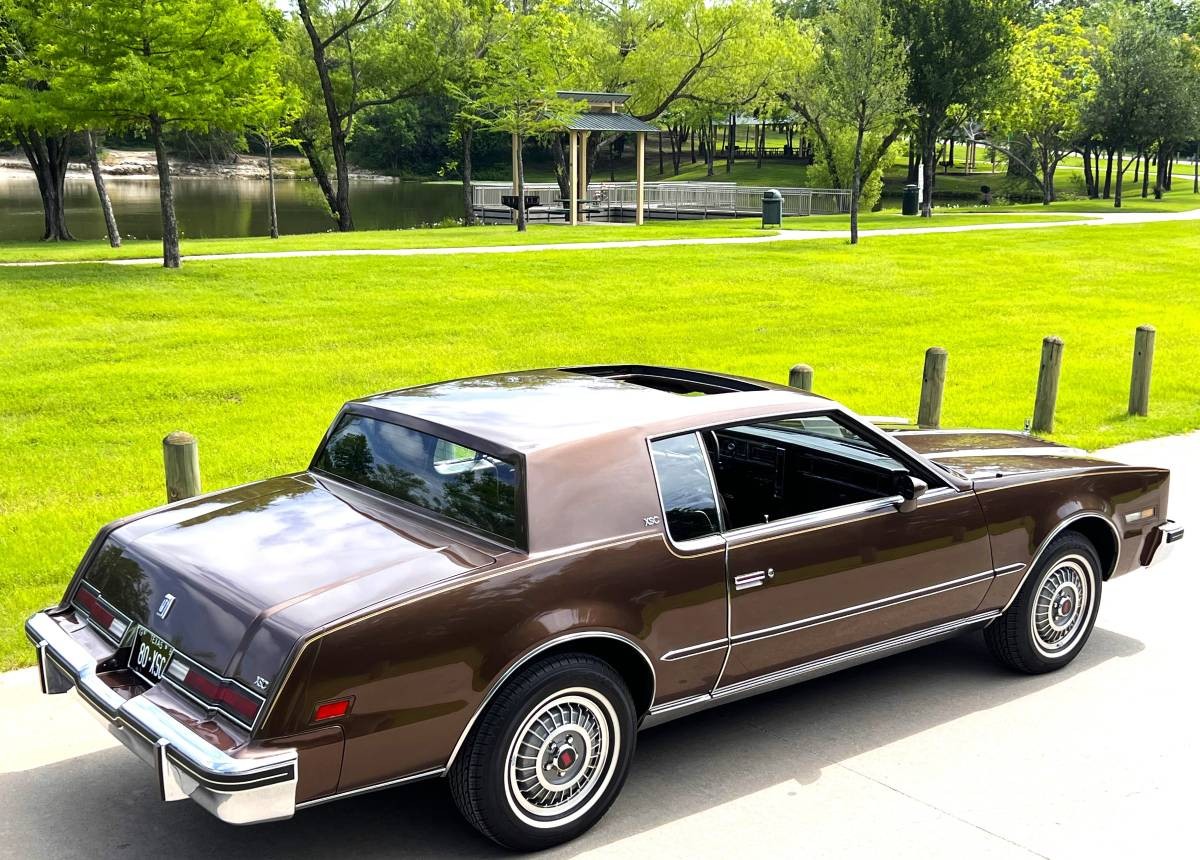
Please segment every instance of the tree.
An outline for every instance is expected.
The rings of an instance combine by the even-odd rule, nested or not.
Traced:
[[[17,141],[35,175],[44,213],[43,241],[57,241],[74,239],[66,224],[64,189],[73,121],[58,91],[52,90],[41,67],[42,40],[38,31],[39,18],[33,5],[15,0],[0,0],[0,133],[10,133]]]
[[[881,0],[841,0],[835,10],[822,17],[822,35],[819,67],[824,81],[828,115],[834,121],[850,128],[854,136],[851,183],[850,216],[850,244],[857,244],[859,203],[862,190],[864,140],[869,135],[880,134],[895,128],[906,107],[907,72],[905,66],[904,46],[894,34]]]
[[[916,114],[911,127],[924,163],[924,193],[921,216],[930,218],[939,141],[969,118],[983,113],[997,97],[997,87],[1008,78],[1009,51],[1014,39],[1014,23],[1027,5],[1023,0],[888,0],[897,36],[906,43],[908,62],[908,99]]]
[[[1009,97],[990,117],[990,126],[1005,134],[1007,138],[989,137],[989,144],[1023,165],[1025,174],[1039,187],[1045,206],[1056,199],[1054,176],[1059,163],[1075,148],[1083,129],[1083,119],[1097,85],[1096,65],[1100,49],[1083,24],[1083,10],[1076,9],[1048,17],[1039,25],[1022,33],[1013,50],[1011,79],[1006,89]]]
[[[274,150],[276,146],[298,144],[291,132],[300,111],[300,93],[294,88],[281,82],[275,82],[274,86],[264,87],[259,90],[249,111],[248,132],[262,144],[267,161],[268,177],[268,233],[271,239],[279,239],[279,228],[275,189]]]
[[[263,7],[255,0],[41,0],[39,22],[47,35],[43,71],[52,90],[77,94],[86,104],[89,112],[108,126],[148,130],[156,155],[162,223],[164,267],[179,268],[179,236],[165,136],[169,130],[243,129],[248,123],[255,103],[254,94],[273,81],[277,45],[266,23]]]
[[[84,132],[84,136],[88,162],[96,189],[106,227],[106,233],[111,247],[118,249],[121,245],[121,239],[115,216],[100,163],[96,141],[97,133],[89,128]]]
[[[1163,95],[1173,89],[1171,78],[1177,53],[1169,32],[1140,9],[1120,7],[1114,13],[1110,25],[1112,36],[1111,44],[1098,63],[1096,93],[1086,113],[1086,123],[1117,155],[1114,208],[1122,206],[1124,177],[1130,166],[1138,161],[1158,138],[1162,119],[1172,109]],[[1133,150],[1136,157],[1127,163],[1124,158],[1127,150]]]
[[[570,42],[570,20],[561,7],[548,1],[529,11],[500,9],[496,21],[497,37],[487,54],[485,73],[479,86],[470,93],[452,86],[452,91],[462,104],[461,115],[466,121],[512,135],[516,161],[517,230],[523,232],[527,228],[523,148],[529,137],[560,131],[581,108],[577,103],[556,96],[562,58],[561,46]]]
[[[317,81],[299,89],[318,100],[326,124],[319,138],[314,134],[311,112],[302,128],[310,133],[300,143],[340,231],[353,230],[347,145],[358,113],[370,108],[394,103],[433,88],[440,75],[440,55],[437,48],[439,26],[445,21],[444,10],[433,2],[419,5],[397,0],[296,0],[297,13],[306,43],[304,49]],[[334,183],[330,182],[322,151],[326,145],[334,161]],[[291,39],[286,43],[294,50],[300,49],[301,40]]]

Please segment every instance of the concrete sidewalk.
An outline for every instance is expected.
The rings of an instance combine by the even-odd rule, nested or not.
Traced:
[[[1189,855],[1180,840],[1192,831],[1200,748],[1194,736],[1196,696],[1194,617],[1200,596],[1200,433],[1103,451],[1117,459],[1172,467],[1171,516],[1192,529],[1170,563],[1117,580],[1105,588],[1099,622],[1083,654],[1064,672],[1033,678],[1012,675],[992,664],[977,636],[955,640],[694,716],[641,734],[633,771],[621,797],[598,828],[550,857],[738,857],[968,858],[991,857],[1127,858]],[[30,670],[0,675],[0,707],[5,715],[0,766],[0,857],[146,857],[503,857],[460,821],[441,780],[354,798],[303,812],[291,821],[243,829],[223,825],[191,803],[160,804],[150,770],[109,740],[77,696],[42,697]]]
[[[635,240],[612,240],[570,243],[547,243],[512,245],[384,249],[340,249],[297,251],[275,251],[186,255],[181,258],[184,262],[325,257],[398,257],[475,255],[597,250],[705,245],[748,245],[849,238],[849,230],[808,230],[782,229],[776,234],[761,236],[720,237]],[[1013,221],[960,225],[865,229],[859,231],[860,238],[1001,230],[1037,229],[1200,220],[1200,209],[1183,212],[1155,213],[1061,213],[1074,219],[1061,221]],[[0,267],[16,268],[91,264],[128,265],[161,265],[162,257],[124,259],[16,262],[0,263]]]

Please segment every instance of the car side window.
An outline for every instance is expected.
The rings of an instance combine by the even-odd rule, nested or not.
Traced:
[[[906,467],[874,442],[832,414],[773,419],[756,423],[720,428],[702,434],[716,469],[716,482],[723,506],[726,528],[735,529],[872,500],[888,498],[897,493],[898,481],[908,473]]]
[[[668,531],[672,539],[677,542],[718,534],[721,526],[714,486],[706,453],[696,433],[657,440],[651,443],[652,458],[658,481]]]

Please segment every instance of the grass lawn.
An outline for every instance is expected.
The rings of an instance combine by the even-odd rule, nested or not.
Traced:
[[[780,380],[798,360],[816,367],[816,388],[866,414],[915,414],[924,348],[937,344],[950,350],[944,424],[1019,428],[1031,413],[1042,336],[1056,333],[1066,340],[1056,439],[1090,447],[1200,427],[1200,309],[1194,279],[1200,263],[1197,225],[1192,222],[1028,231],[873,238],[854,248],[841,241],[560,252],[525,255],[397,258],[314,258],[193,263],[178,271],[93,265],[0,270],[0,555],[0,669],[27,664],[32,656],[19,627],[28,612],[56,600],[90,537],[103,522],[163,501],[160,438],[177,428],[198,434],[205,484],[209,490],[304,467],[326,424],[343,400],[387,388],[504,369],[611,361],[645,361],[715,369]],[[1150,418],[1129,419],[1124,414],[1134,327],[1146,321],[1160,327]]]
[[[364,231],[285,235],[276,240],[265,237],[182,239],[182,254],[216,254],[250,252],[346,249],[384,249],[483,246],[554,243],[571,243],[615,240],[764,235],[759,219],[715,219],[706,221],[651,221],[636,230],[622,228],[630,225],[596,224],[567,229],[562,224],[531,224],[524,235],[507,225]],[[113,250],[102,240],[53,243],[39,242],[0,243],[0,262],[64,260],[69,261],[143,258],[162,256],[160,240],[130,240]]]

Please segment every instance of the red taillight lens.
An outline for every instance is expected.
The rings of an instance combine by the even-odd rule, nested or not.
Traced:
[[[196,694],[202,699],[224,708],[252,724],[261,704],[259,699],[244,692],[238,687],[225,684],[211,677],[205,672],[189,666],[180,660],[175,658],[170,664],[167,671],[168,675],[185,688]]]
[[[251,723],[257,714],[260,704],[259,700],[243,692],[235,686],[224,686],[216,697],[217,702],[224,705]]]
[[[348,698],[338,700],[321,704],[316,707],[313,719],[315,721],[321,721],[343,716],[349,712],[352,700]]]
[[[108,628],[116,617],[86,588],[80,588],[77,593],[76,598],[80,604],[96,622],[103,627]]]

